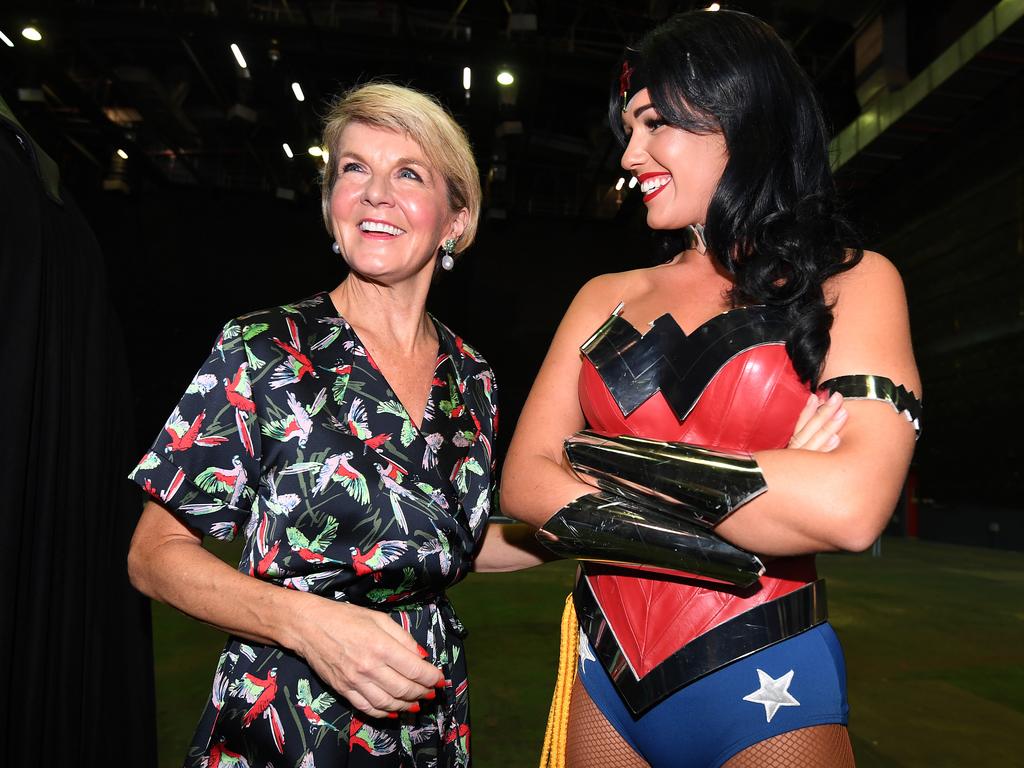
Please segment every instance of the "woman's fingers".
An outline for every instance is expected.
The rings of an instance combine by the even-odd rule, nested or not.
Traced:
[[[394,712],[378,708],[372,705],[368,699],[360,691],[354,689],[340,690],[339,691],[355,709],[373,717],[384,718],[392,718],[396,716]]]
[[[842,395],[835,393],[824,402],[816,406],[811,416],[804,421],[804,417],[813,404],[810,399],[801,413],[796,430],[787,447],[826,452],[832,450],[839,445],[838,434],[846,420],[847,413],[843,406]]]
[[[376,614],[380,624],[385,633],[395,640],[405,653],[396,653],[388,663],[394,670],[408,679],[418,683],[426,689],[432,689],[445,680],[442,671],[426,660],[429,654],[426,650],[416,643],[415,639],[404,629],[385,615]]]
[[[820,427],[803,445],[804,450],[827,452],[835,449],[840,443],[839,431],[845,423],[848,413],[845,408],[840,408],[833,416],[823,423]]]
[[[425,660],[427,652],[420,647],[412,636],[388,616],[377,611],[348,604],[325,603],[314,603],[313,611],[317,614],[306,629],[302,654],[329,686],[347,698],[354,707],[372,716],[381,717],[399,710],[417,711],[419,701],[432,698],[444,677],[440,670]]]
[[[822,403],[815,394],[810,394],[806,403],[798,418],[793,437],[790,443],[790,447],[799,447],[792,444],[795,439],[802,431],[809,421],[815,414]]]

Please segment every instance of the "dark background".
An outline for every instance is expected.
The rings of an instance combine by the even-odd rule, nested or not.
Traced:
[[[674,12],[704,5],[685,2],[585,2],[531,1],[368,2],[209,0],[15,3],[0,9],[0,29],[15,45],[0,44],[0,91],[34,137],[59,162],[64,182],[86,214],[105,254],[108,281],[128,350],[139,454],[160,428],[225,320],[242,312],[300,298],[336,285],[344,274],[319,218],[318,159],[307,155],[330,97],[358,82],[380,76],[429,91],[449,106],[470,134],[486,188],[479,240],[432,292],[430,309],[484,352],[498,374],[503,405],[502,452],[552,333],[577,287],[594,274],[652,264],[653,251],[637,189],[616,191],[618,150],[605,123],[608,84],[623,46]],[[869,246],[895,261],[906,281],[916,350],[926,393],[925,428],[914,466],[921,537],[1024,550],[1019,406],[1024,346],[1024,165],[1021,154],[1024,28],[1008,4],[972,0],[894,1],[754,0],[723,5],[757,14],[774,25],[814,81],[836,134],[890,95],[930,77],[925,97],[837,168],[837,180]],[[505,66],[517,79],[512,89],[499,88],[494,75]],[[233,41],[243,50],[249,69],[240,70],[228,48]],[[976,24],[999,31],[972,48]],[[940,83],[934,75],[940,56],[954,72]],[[44,34],[37,44],[20,35],[30,22]],[[474,72],[468,97],[461,84],[464,65]],[[306,100],[299,104],[289,86],[300,81]],[[892,530],[907,525],[901,512]]]

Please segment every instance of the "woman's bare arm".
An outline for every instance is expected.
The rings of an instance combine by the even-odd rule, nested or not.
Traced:
[[[914,446],[914,429],[886,403],[846,401],[821,408],[823,418],[838,414],[841,437],[837,444],[826,441],[838,424],[817,419],[812,424],[812,438],[796,440],[801,448],[757,452],[756,457],[765,476],[769,491],[741,508],[715,530],[732,543],[765,555],[788,555],[831,550],[862,550],[870,545],[887,523],[899,494]],[[569,501],[595,489],[572,476],[563,463],[563,438],[585,426],[576,388],[581,364],[579,348],[619,300],[618,275],[593,280],[581,290],[560,326],[519,421],[506,462],[503,489],[503,506],[508,514],[538,527]],[[846,374],[874,374],[888,377],[920,396],[921,388],[910,342],[908,317],[902,283],[894,267],[880,255],[868,252],[859,266],[837,278],[829,288],[837,297],[831,347],[822,380]]]
[[[756,452],[769,491],[736,511],[715,529],[719,534],[736,545],[767,555],[785,555],[830,550],[865,550],[883,530],[895,506],[915,447],[915,429],[886,402],[845,400],[844,406],[849,415],[842,429],[841,444],[828,454],[796,449]],[[859,266],[837,278],[832,287],[837,296],[830,350],[821,379],[850,374],[873,374],[885,376],[921,397],[921,384],[911,348],[907,307],[901,279],[893,265],[878,254],[868,252]]]
[[[563,443],[565,438],[585,427],[585,420],[579,403],[578,382],[581,366],[580,347],[607,318],[610,312],[621,299],[621,275],[606,275],[594,279],[583,286],[567,311],[556,333],[518,421],[503,468],[501,500],[503,512],[511,517],[539,527],[568,502],[596,490],[571,474],[564,462]]]
[[[474,561],[474,570],[478,572],[508,572],[525,569],[548,562],[557,558],[536,539],[536,529],[530,525],[520,524],[489,523],[481,549]]]
[[[428,697],[442,678],[441,671],[421,658],[415,640],[384,613],[273,585],[237,571],[203,548],[200,537],[168,510],[154,502],[148,502],[140,519],[129,550],[128,569],[132,584],[142,592],[226,632],[261,643],[283,646],[301,655],[324,680],[356,708],[374,716],[384,716],[393,711],[414,708],[417,700]]]

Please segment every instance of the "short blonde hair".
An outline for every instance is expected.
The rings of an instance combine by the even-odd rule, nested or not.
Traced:
[[[450,209],[453,213],[465,208],[469,214],[467,224],[456,246],[456,252],[462,252],[472,243],[476,233],[482,197],[479,174],[466,133],[443,106],[432,96],[410,88],[379,81],[355,87],[337,99],[326,115],[323,134],[323,144],[330,153],[322,178],[322,211],[325,225],[331,235],[330,197],[338,176],[337,151],[342,133],[349,124],[357,123],[406,134],[419,145],[433,169],[440,173],[446,185]]]

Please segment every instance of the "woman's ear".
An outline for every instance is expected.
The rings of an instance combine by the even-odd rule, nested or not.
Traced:
[[[460,239],[466,228],[469,218],[469,212],[467,208],[463,208],[454,214],[450,228],[448,237],[453,238],[457,241]]]

